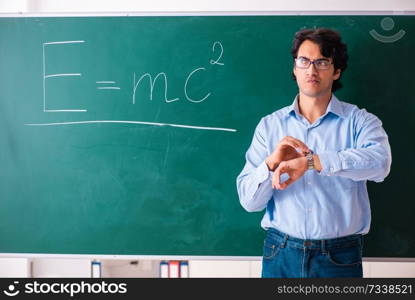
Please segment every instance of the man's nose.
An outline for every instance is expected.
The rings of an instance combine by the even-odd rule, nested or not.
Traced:
[[[317,68],[315,67],[314,63],[311,63],[309,67],[306,70],[308,75],[317,74],[318,72]]]

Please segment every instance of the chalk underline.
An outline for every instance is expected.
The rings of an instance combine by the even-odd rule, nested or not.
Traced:
[[[136,124],[143,125],[158,126],[166,126],[184,128],[203,130],[228,131],[226,132],[237,132],[237,130],[230,128],[208,127],[200,126],[196,126],[177,124],[161,123],[151,122],[133,121],[111,120],[92,120],[88,121],[81,121],[69,122],[47,123],[39,123],[23,124],[29,126],[53,126],[66,125],[85,124],[108,123],[113,123]]]

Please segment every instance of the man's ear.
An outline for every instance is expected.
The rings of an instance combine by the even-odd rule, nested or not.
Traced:
[[[334,76],[333,80],[338,80],[340,78],[341,70],[342,69],[336,69],[334,72],[333,76]]]

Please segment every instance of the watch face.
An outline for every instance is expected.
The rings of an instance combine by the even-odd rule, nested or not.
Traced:
[[[306,155],[307,160],[308,170],[314,169],[314,162],[313,157],[311,153],[310,153]]]

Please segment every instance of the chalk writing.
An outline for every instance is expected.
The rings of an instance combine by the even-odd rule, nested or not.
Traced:
[[[42,44],[43,50],[43,112],[87,112],[87,109],[56,109],[52,110],[48,108],[47,104],[50,99],[47,98],[47,83],[54,78],[77,77],[81,77],[82,73],[65,73],[47,74],[47,48],[53,46],[69,44],[81,44],[86,42],[83,40],[75,40],[71,41],[64,41],[46,42]],[[24,124],[28,126],[52,126],[67,125],[86,124],[109,123],[118,123],[157,126],[167,126],[181,128],[186,128],[202,130],[211,130],[232,132],[236,132],[236,129],[228,128],[201,126],[178,124],[122,120],[85,120],[83,121],[60,122],[44,123],[36,123]],[[152,102],[155,85],[158,79],[162,79],[164,83],[164,102],[169,103],[179,101],[180,97],[172,98],[168,98],[168,75],[164,72],[160,72],[154,77],[149,73],[144,73],[137,79],[137,74],[133,72],[132,104],[136,104],[137,89],[141,86],[146,86],[139,84],[148,79],[149,85],[149,100]],[[194,96],[190,95],[189,88],[190,84],[195,84],[196,79],[201,78],[202,72],[207,72],[206,68],[202,66],[191,70],[185,79],[183,88],[185,98],[192,103],[200,103],[211,97],[211,92],[207,92],[204,97],[196,99]],[[95,80],[96,90],[120,90],[121,86],[116,86],[116,81],[112,80]],[[219,49],[219,56],[215,59],[209,61],[211,65],[223,66],[225,64],[221,61],[223,54],[223,46],[218,40],[212,44],[212,51],[215,55],[216,49]]]

